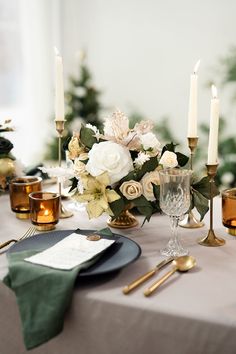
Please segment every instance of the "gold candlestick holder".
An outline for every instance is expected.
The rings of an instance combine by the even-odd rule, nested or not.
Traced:
[[[184,228],[199,228],[204,226],[204,223],[198,220],[194,215],[192,210],[187,214],[186,214],[184,218],[178,225]],[[192,171],[193,167],[193,158],[198,142],[198,137],[188,137],[188,146],[190,150],[190,168]]]
[[[214,179],[216,175],[217,171],[218,164],[212,165],[207,165],[209,164],[206,165],[207,169],[207,173],[210,179],[209,181],[210,183],[210,227],[208,233],[206,237],[198,241],[199,244],[205,246],[213,247],[222,246],[225,244],[225,240],[217,237],[215,234],[213,227],[213,189]]]
[[[56,127],[56,129],[58,133],[58,166],[61,167],[61,144],[62,136],[64,129],[64,121],[55,121]],[[73,214],[71,211],[66,210],[61,201],[60,206],[60,218],[68,218],[74,215]],[[61,198],[61,183],[59,180],[58,184],[59,190],[59,194]]]

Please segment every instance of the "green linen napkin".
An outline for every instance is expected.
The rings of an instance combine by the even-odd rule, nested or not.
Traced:
[[[8,260],[9,271],[3,282],[15,292],[21,320],[24,340],[26,348],[31,349],[49,340],[61,332],[63,328],[64,315],[71,301],[74,284],[79,272],[91,266],[100,258],[102,254],[97,255],[95,258],[76,267],[71,270],[60,270],[34,264],[24,261],[25,258],[30,256],[39,252],[39,251],[30,250],[7,254]],[[108,229],[104,229],[98,232],[107,236],[111,236],[112,232]]]

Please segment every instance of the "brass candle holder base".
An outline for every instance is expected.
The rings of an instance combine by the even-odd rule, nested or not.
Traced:
[[[185,228],[199,228],[204,226],[204,223],[198,220],[197,219],[194,215],[192,211],[189,212],[189,213],[185,215],[184,219],[180,222],[179,221],[179,226]]]
[[[207,165],[209,164],[206,165],[207,169],[207,173],[210,179],[209,181],[210,183],[210,227],[207,236],[197,242],[202,246],[215,247],[222,246],[225,244],[225,240],[217,237],[213,229],[213,189],[214,179],[216,175],[217,171],[218,164],[212,165]]]
[[[134,217],[136,216],[132,215],[130,211],[126,209],[118,217],[114,219],[110,218],[107,222],[108,226],[112,227],[113,228],[123,229],[132,228],[138,225],[138,220]]]
[[[71,217],[73,216],[73,212],[70,211],[65,208],[61,202],[61,205],[59,217],[60,218],[62,219]]]
[[[223,246],[225,244],[225,240],[217,237],[216,236],[214,232],[214,230],[209,230],[208,233],[208,235],[204,238],[198,241],[200,242],[197,242],[201,245],[210,247],[214,247]]]

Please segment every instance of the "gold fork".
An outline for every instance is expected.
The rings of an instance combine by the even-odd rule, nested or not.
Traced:
[[[31,227],[18,239],[11,239],[1,244],[0,245],[0,249],[1,249],[5,247],[11,243],[13,242],[15,243],[22,240],[34,235],[36,231],[36,228],[32,226],[33,227]]]

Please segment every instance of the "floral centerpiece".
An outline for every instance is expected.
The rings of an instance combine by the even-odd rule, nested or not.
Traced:
[[[89,218],[97,218],[104,212],[110,215],[113,219],[118,217],[125,210],[134,206],[145,217],[144,221],[149,220],[154,212],[160,212],[159,203],[159,175],[158,170],[163,168],[184,167],[188,162],[188,157],[181,153],[176,151],[176,145],[172,143],[163,146],[152,131],[153,125],[151,121],[142,121],[138,123],[131,130],[128,119],[121,111],[115,111],[112,116],[105,119],[103,131],[99,132],[97,128],[89,124],[82,126],[79,132],[75,132],[64,148],[68,150],[68,156],[73,162],[73,174],[71,189],[74,198],[79,202],[86,203]],[[199,181],[193,178],[192,187],[192,207],[197,207],[202,219],[208,210],[209,188],[209,178],[205,177]]]
[[[7,189],[9,180],[13,177],[19,173],[21,173],[21,167],[19,163],[12,154],[11,151],[13,149],[13,145],[10,140],[9,140],[1,135],[3,133],[13,131],[13,129],[10,125],[11,121],[9,119],[0,124],[0,191],[4,191]]]

